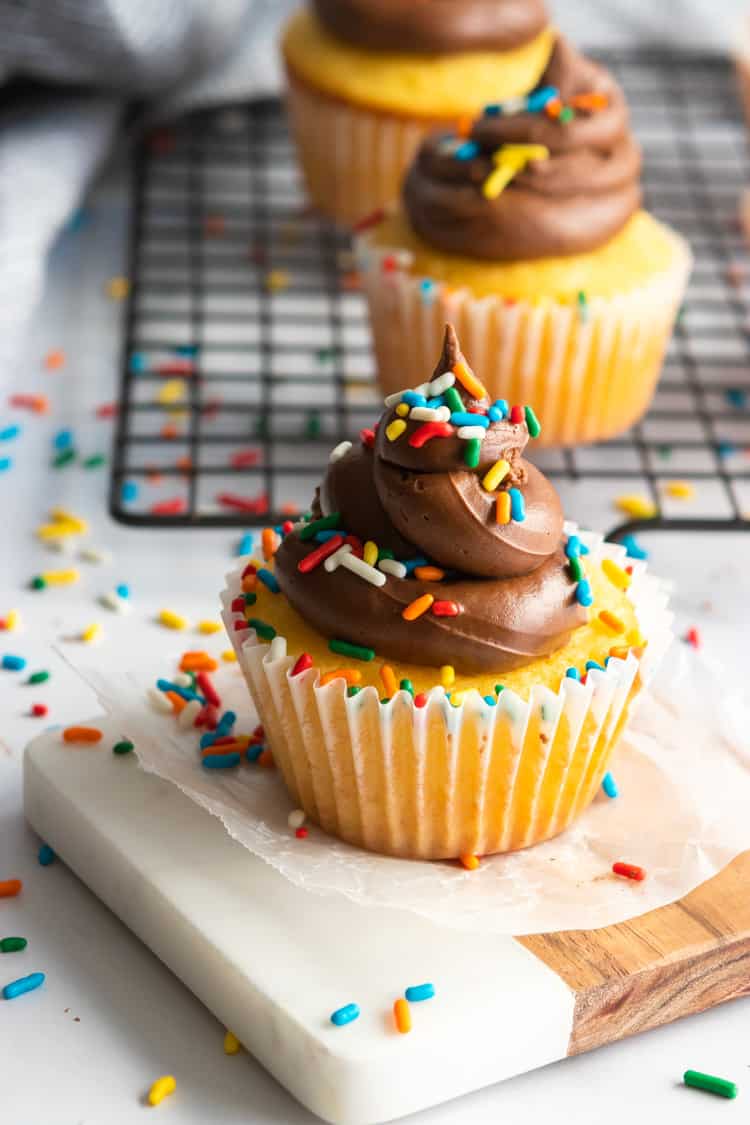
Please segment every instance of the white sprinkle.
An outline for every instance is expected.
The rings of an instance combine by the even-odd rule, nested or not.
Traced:
[[[437,408],[417,407],[412,408],[409,415],[409,420],[431,422],[447,422],[450,418],[450,409],[446,406],[442,406]]]
[[[446,372],[435,379],[433,379],[429,385],[429,393],[428,397],[434,397],[441,394],[450,387],[454,385],[456,381],[455,375],[451,372]]]
[[[155,688],[148,689],[148,697],[150,702],[155,709],[163,713],[172,713],[172,704],[165,694]]]
[[[79,551],[79,558],[90,563],[102,564],[111,560],[111,556],[108,552],[90,546],[88,547],[82,547]]]
[[[177,725],[179,729],[186,730],[193,726],[198,713],[202,710],[202,705],[199,700],[189,700],[186,704],[177,717]]]
[[[45,546],[51,551],[60,554],[71,554],[73,545],[71,539],[67,537],[59,537],[61,538],[50,539],[45,541]]]
[[[369,583],[378,587],[384,585],[386,581],[386,575],[374,568],[352,553],[348,553],[340,560],[342,565]]]
[[[285,637],[276,635],[272,640],[267,657],[271,662],[286,657],[287,651],[287,643]]]
[[[430,391],[430,382],[426,382],[421,384],[414,388],[414,392],[423,396],[426,398],[429,397]]]
[[[527,98],[524,96],[518,96],[506,100],[501,103],[503,116],[523,112],[527,109]]]
[[[379,561],[377,565],[379,569],[398,578],[402,578],[406,576],[407,572],[406,566],[402,563],[396,560],[385,558]]]
[[[385,407],[390,407],[396,405],[401,402],[405,391],[401,391],[388,395],[384,400]]]
[[[331,573],[335,571],[341,563],[345,555],[351,552],[352,548],[350,544],[344,544],[324,561],[324,567],[327,572]]]
[[[342,441],[330,452],[329,459],[329,463],[334,463],[346,455],[352,447],[352,442],[348,441]]]
[[[112,591],[104,594],[100,596],[99,601],[101,605],[115,612],[124,614],[131,612],[131,607],[127,599],[121,598],[116,592]]]
[[[457,431],[456,436],[462,440],[468,440],[478,438],[480,441],[484,439],[487,433],[486,429],[480,426],[461,426]]]
[[[288,815],[288,824],[291,829],[295,830],[299,828],[304,824],[306,817],[306,813],[301,809],[295,809]]]
[[[189,674],[185,672],[176,672],[171,678],[172,682],[178,686],[183,687],[192,688],[193,681]]]

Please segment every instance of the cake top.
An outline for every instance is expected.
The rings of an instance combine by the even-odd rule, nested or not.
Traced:
[[[526,96],[485,107],[465,137],[433,134],[423,143],[404,183],[404,202],[412,227],[428,244],[451,253],[500,261],[562,256],[590,251],[610,240],[641,206],[640,151],[631,133],[624,94],[607,70],[581,55],[563,37],[558,37],[546,70],[537,88]]]
[[[375,429],[362,431],[359,444],[345,443],[335,449],[313,505],[312,521],[286,536],[276,555],[276,574],[282,590],[296,610],[320,632],[374,650],[378,655],[417,664],[452,665],[464,672],[499,672],[524,665],[563,646],[575,628],[585,623],[591,594],[579,568],[565,554],[561,505],[553,485],[522,456],[528,440],[541,431],[533,408],[491,399],[463,355],[453,326],[447,325],[440,359],[430,381],[387,398],[385,411]]]
[[[527,43],[542,31],[547,22],[543,0],[313,0],[314,11],[326,29],[337,38],[372,50],[417,53],[450,53],[472,51],[507,50]]]

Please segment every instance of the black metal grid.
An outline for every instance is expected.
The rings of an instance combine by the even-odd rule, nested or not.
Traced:
[[[126,523],[149,526],[250,526],[277,521],[308,502],[332,446],[370,424],[379,409],[363,297],[356,290],[347,236],[308,211],[279,101],[265,100],[216,112],[194,113],[141,141],[135,153],[130,258],[131,289],[127,315],[110,502],[111,514]],[[727,64],[711,57],[611,51],[600,55],[624,85],[645,159],[646,207],[686,235],[693,247],[696,267],[649,415],[619,440],[575,450],[542,451],[534,458],[562,488],[596,480],[598,490],[646,492],[660,514],[647,526],[679,530],[747,528],[750,504],[750,368],[750,268],[737,218],[740,195],[750,179],[745,131]],[[160,373],[181,347],[195,350],[193,373],[176,382]],[[698,500],[668,502],[664,485],[672,479],[691,480],[698,491]],[[255,513],[223,506],[216,497],[227,492],[256,503]],[[257,465],[234,468],[233,455],[257,451]],[[166,384],[185,395],[181,404],[161,402]],[[126,480],[141,484],[136,500],[122,498]],[[181,509],[165,515],[151,510],[165,499]],[[630,521],[612,534],[634,530],[642,521]]]

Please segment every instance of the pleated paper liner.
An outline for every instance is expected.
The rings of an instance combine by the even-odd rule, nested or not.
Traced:
[[[402,857],[442,859],[517,850],[561,833],[586,809],[599,787],[630,711],[671,640],[671,618],[663,585],[645,571],[645,564],[633,560],[633,580],[628,591],[646,644],[640,656],[610,659],[604,671],[590,670],[585,684],[564,677],[557,693],[540,684],[533,687],[527,702],[507,688],[492,707],[473,689],[454,708],[439,686],[430,691],[427,705],[418,709],[409,693],[400,690],[387,704],[380,704],[377,689],[369,686],[350,698],[342,678],[320,687],[317,669],[290,676],[299,653],[286,653],[286,641],[275,639],[273,653],[251,630],[234,632],[230,604],[240,591],[241,569],[231,576],[222,595],[225,623],[269,743],[293,801],[327,832],[366,849]],[[625,549],[581,533],[595,566],[606,556],[623,565]]]
[[[358,258],[364,276],[379,383],[384,396],[417,384],[433,369],[435,355],[439,354],[446,321],[455,324],[462,347],[492,397],[531,404],[543,423],[538,445],[557,446],[604,440],[625,431],[645,413],[654,394],[664,355],[686,286],[691,264],[690,250],[682,238],[671,231],[674,247],[672,267],[638,287],[611,297],[590,296],[585,308],[542,297],[538,301],[508,300],[501,295],[476,297],[467,289],[450,289],[437,281],[425,290],[424,278],[411,271],[412,252],[373,245],[365,233],[357,240]],[[397,263],[396,269],[384,269],[381,264],[386,257]]]

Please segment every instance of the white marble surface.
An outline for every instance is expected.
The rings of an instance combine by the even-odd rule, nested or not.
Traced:
[[[105,472],[48,469],[51,434],[71,424],[85,453],[106,447],[110,426],[92,417],[95,405],[113,398],[119,309],[101,295],[104,281],[121,270],[122,203],[118,188],[105,186],[96,199],[88,230],[67,238],[55,255],[46,297],[29,337],[26,356],[12,372],[0,372],[2,392],[37,390],[50,394],[53,410],[45,419],[2,410],[2,421],[21,421],[25,434],[11,451],[15,468],[0,475],[0,507],[7,525],[0,556],[0,616],[12,607],[22,610],[25,631],[0,635],[0,651],[24,654],[32,667],[50,667],[55,677],[42,688],[23,687],[14,673],[0,673],[0,869],[26,881],[22,897],[0,901],[0,930],[30,938],[28,954],[0,956],[3,982],[36,968],[46,972],[54,985],[0,1008],[0,1037],[14,1049],[0,1053],[3,1119],[18,1125],[130,1124],[141,1119],[143,1094],[158,1073],[175,1072],[179,1092],[158,1110],[182,1125],[303,1123],[315,1120],[248,1056],[224,1058],[221,1027],[205,1008],[60,862],[44,870],[35,862],[38,842],[21,815],[20,761],[23,745],[46,725],[26,715],[31,700],[49,703],[49,723],[67,723],[95,711],[95,701],[49,645],[58,644],[62,653],[80,642],[70,638],[94,619],[102,622],[101,660],[126,635],[138,635],[150,653],[170,658],[183,649],[185,638],[152,625],[153,614],[165,604],[196,618],[216,615],[216,595],[238,536],[232,532],[150,532],[119,527],[105,516]],[[687,1066],[725,1075],[745,1086],[748,1073],[747,1030],[750,1002],[746,1000],[575,1060],[568,1060],[416,1116],[413,1121],[431,1125],[535,1121],[551,1116],[580,1123],[677,1120],[697,1125],[743,1110],[679,1087],[680,1076]],[[652,552],[652,567],[673,578],[679,631],[698,625],[706,648],[725,661],[729,679],[745,688],[750,586],[750,535],[684,536],[653,534],[640,537]],[[79,585],[38,595],[24,589],[31,574],[64,563],[37,544],[31,532],[54,503],[69,505],[92,520],[91,540],[112,551],[112,563],[100,567],[79,563],[84,578]],[[611,519],[603,494],[579,487],[565,496],[572,518],[594,522]],[[94,598],[123,580],[133,588],[133,614],[120,618],[97,606]],[[44,372],[40,359],[52,347],[64,347],[69,358],[65,371]],[[289,925],[305,925],[305,903]],[[225,646],[209,638],[213,652]],[[309,972],[317,971],[313,949]]]

